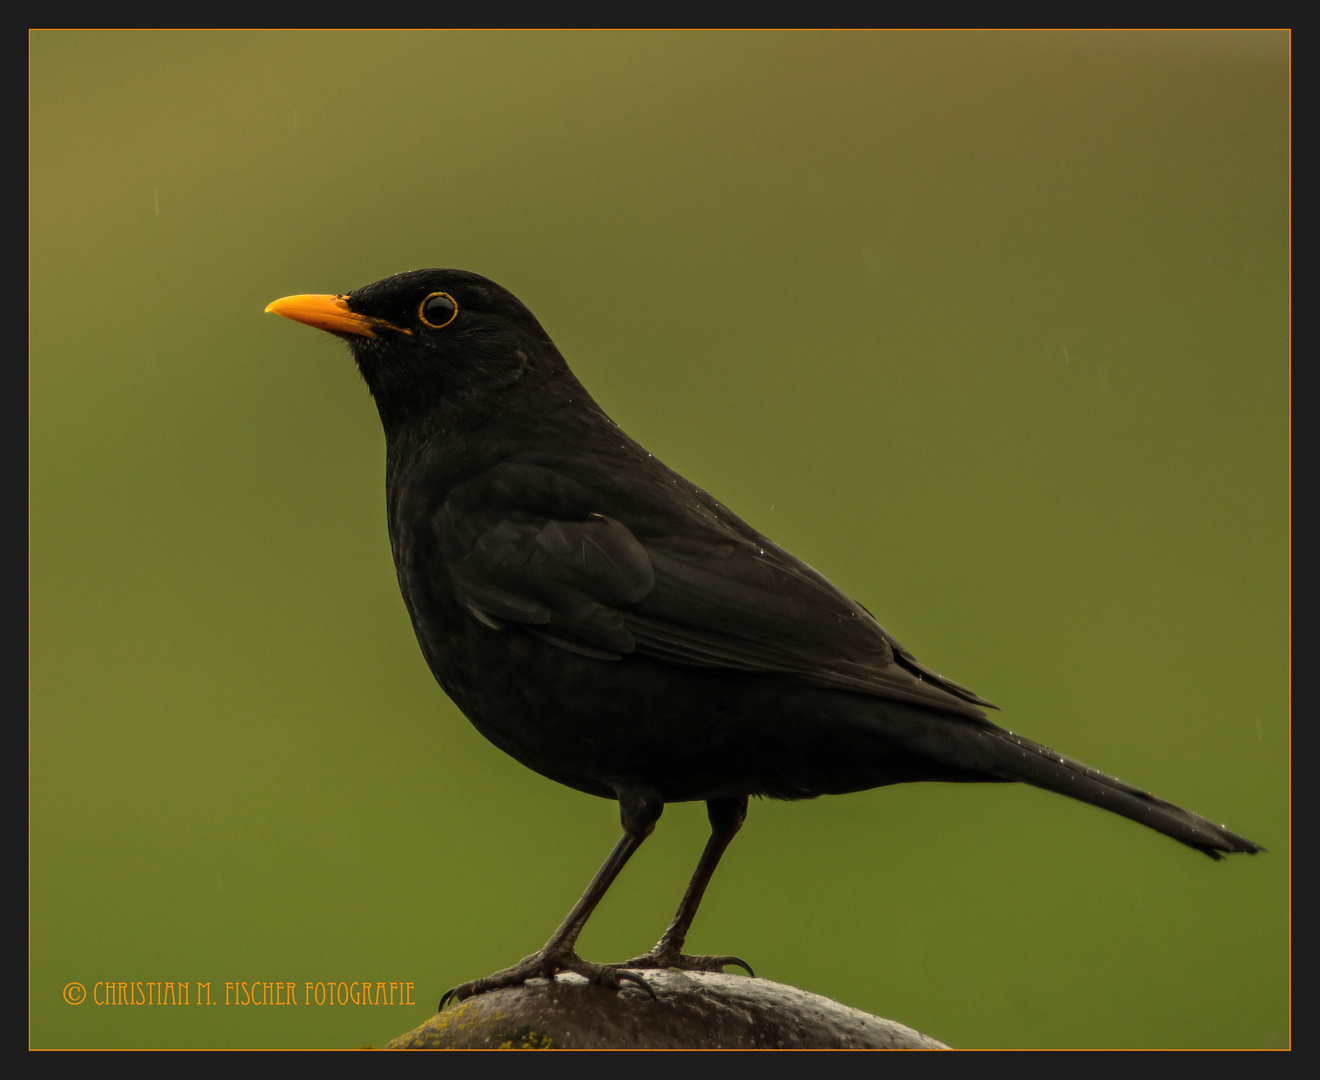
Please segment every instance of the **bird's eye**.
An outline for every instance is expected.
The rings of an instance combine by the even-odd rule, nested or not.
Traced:
[[[433,293],[426,297],[420,306],[419,312],[422,322],[430,327],[438,329],[447,326],[456,318],[458,310],[457,305],[453,298],[447,293]]]

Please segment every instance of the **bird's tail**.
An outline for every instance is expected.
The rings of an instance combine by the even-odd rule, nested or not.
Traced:
[[[993,737],[990,770],[1005,779],[1023,782],[1103,808],[1145,825],[1217,859],[1225,853],[1258,853],[1265,848],[1217,824],[1025,738],[988,725],[981,734]]]

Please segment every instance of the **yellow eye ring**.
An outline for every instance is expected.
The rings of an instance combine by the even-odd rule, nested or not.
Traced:
[[[428,295],[421,303],[418,310],[420,320],[427,326],[436,329],[440,329],[446,327],[456,319],[458,312],[458,306],[453,297],[446,293],[437,292]],[[434,321],[437,317],[442,321]]]

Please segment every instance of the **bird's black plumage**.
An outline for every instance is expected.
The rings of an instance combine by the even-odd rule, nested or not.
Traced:
[[[473,273],[440,269],[408,272],[337,297],[291,296],[269,308],[345,338],[376,402],[386,434],[388,526],[399,583],[425,658],[440,684],[487,739],[537,772],[581,791],[620,800],[626,835],[578,907],[543,950],[502,974],[457,988],[458,997],[566,967],[615,984],[633,968],[673,963],[710,968],[733,957],[683,957],[681,943],[715,863],[742,821],[748,795],[801,799],[917,780],[1025,782],[1113,810],[1211,855],[1261,850],[1228,830],[996,726],[986,716],[988,701],[918,663],[861,605],[636,444],[594,403],[533,315],[505,289]],[[651,829],[664,803],[701,799],[710,805],[713,837],[679,913],[655,950],[623,967],[586,964],[571,951],[577,932],[625,860]]]

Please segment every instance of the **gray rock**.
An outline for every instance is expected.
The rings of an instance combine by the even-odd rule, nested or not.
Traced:
[[[573,1048],[804,1049],[947,1048],[943,1044],[907,1027],[790,986],[736,975],[671,970],[642,973],[656,996],[653,1000],[642,988],[627,984],[619,991],[589,984],[576,975],[562,975],[553,982],[543,979],[473,997],[447,1009],[414,1030],[390,1042],[386,1048]]]

